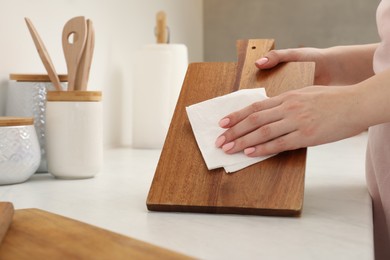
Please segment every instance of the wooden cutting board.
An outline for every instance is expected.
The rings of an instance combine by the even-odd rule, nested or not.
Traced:
[[[12,203],[8,202],[0,202],[0,245],[7,232],[12,221],[14,213],[14,208]]]
[[[265,70],[259,71],[254,65],[254,61],[273,48],[274,40],[241,40],[237,42],[238,63],[194,63],[189,65],[179,98],[165,142],[147,199],[147,208],[152,211],[202,212],[207,213],[221,213],[294,216],[300,215],[303,205],[304,183],[306,156],[306,149],[302,149],[285,152],[237,172],[230,174],[225,173],[223,169],[208,170],[203,160],[186,114],[185,107],[212,98],[230,93],[239,89],[265,87],[268,96],[274,96],[285,91],[312,85],[314,77],[314,63],[308,62],[295,62],[282,64],[271,70]]]
[[[177,253],[134,239],[111,232],[77,221],[44,211],[36,209],[25,209],[21,210],[16,210],[13,221],[0,247],[0,259],[109,259],[193,259],[184,255]]]

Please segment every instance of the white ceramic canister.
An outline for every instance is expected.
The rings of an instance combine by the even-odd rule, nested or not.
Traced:
[[[0,185],[20,183],[25,181],[33,175],[39,166],[41,158],[40,148],[34,125],[34,118],[28,118],[6,117],[0,117]]]
[[[5,115],[15,117],[34,117],[34,123],[38,139],[41,149],[41,162],[36,172],[47,172],[46,149],[45,133],[46,113],[46,97],[47,91],[54,90],[55,89],[48,76],[44,74],[10,74],[10,81],[8,86],[6,110]],[[58,75],[61,82],[61,87],[65,90],[67,86],[67,75]]]
[[[89,178],[95,176],[101,169],[103,153],[102,120],[102,106],[101,101],[102,93],[99,91],[50,91],[47,93],[46,118],[46,142],[48,169],[51,174],[58,178],[71,179]]]

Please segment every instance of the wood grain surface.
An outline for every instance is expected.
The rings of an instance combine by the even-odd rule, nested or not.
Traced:
[[[83,91],[80,90],[76,91],[48,91],[47,94],[47,101],[65,101],[63,102],[72,101],[78,101],[83,102],[81,101],[90,102],[98,102],[102,100],[102,92],[100,91]]]
[[[9,76],[10,81],[11,80],[14,80],[20,82],[50,82],[50,79],[48,75],[46,74],[12,74],[12,72]],[[60,74],[58,75],[60,82],[67,82],[68,78],[67,74]]]
[[[168,211],[270,215],[293,216],[300,215],[303,205],[304,183],[306,156],[306,149],[285,152],[232,174],[225,173],[223,169],[208,170],[198,147],[185,111],[185,107],[218,96],[230,93],[239,89],[264,87],[270,97],[289,90],[304,87],[312,84],[314,77],[314,63],[288,63],[282,64],[271,70],[258,70],[254,65],[254,61],[273,48],[274,44],[273,40],[241,40],[237,42],[238,63],[194,63],[189,65],[187,73],[154,177],[147,200],[147,209],[154,211]]]
[[[191,259],[190,257],[171,251],[134,239],[61,216],[37,209],[24,209],[15,211],[14,219],[0,247],[0,259]]]
[[[168,43],[168,33],[169,33],[167,29],[167,17],[165,12],[163,11],[159,11],[156,15],[156,30],[155,35],[156,33],[156,42],[159,44],[164,44]]]
[[[87,35],[87,27],[86,20],[84,16],[77,16],[67,21],[63,28],[62,35],[62,45],[65,58],[67,66],[68,76],[68,91],[72,91],[75,90],[75,84],[76,76],[78,68],[85,46]]]
[[[20,126],[33,125],[34,123],[34,118],[32,117],[4,117],[0,116],[0,127],[16,126]]]
[[[8,202],[0,202],[0,245],[8,230],[13,218],[14,212],[14,208],[12,203]]]
[[[39,55],[51,81],[56,90],[60,91],[61,89],[60,81],[57,73],[54,66],[49,54],[42,40],[30,19],[29,18],[25,18],[28,28],[32,37],[37,50]]]
[[[77,70],[75,82],[75,90],[77,90],[86,91],[88,83],[91,65],[92,63],[93,56],[95,44],[95,32],[92,20],[88,19],[87,20],[87,36],[84,49],[80,60],[80,63]]]

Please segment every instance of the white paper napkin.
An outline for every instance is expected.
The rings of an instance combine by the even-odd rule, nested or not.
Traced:
[[[187,114],[189,118],[195,137],[202,154],[204,160],[209,170],[223,167],[226,172],[235,172],[253,164],[269,158],[270,156],[252,158],[245,155],[243,152],[230,155],[223,152],[222,149],[215,147],[215,142],[218,136],[226,130],[218,126],[219,121],[225,116],[233,112],[243,108],[255,102],[267,99],[264,88],[257,88],[255,89],[245,89],[234,92],[230,94],[218,97],[208,100],[186,107]]]

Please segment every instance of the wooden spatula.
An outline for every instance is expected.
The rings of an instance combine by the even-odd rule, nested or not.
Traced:
[[[62,41],[63,49],[67,65],[68,75],[68,91],[74,90],[76,75],[78,68],[84,49],[86,41],[87,35],[87,28],[86,21],[84,16],[79,16],[71,19],[66,23],[63,29],[62,37]]]
[[[87,21],[87,36],[85,45],[83,53],[76,73],[75,86],[75,90],[79,90],[86,91],[88,82],[90,69],[91,66],[94,49],[95,38],[95,34],[93,24],[92,22],[89,18]]]
[[[14,212],[14,208],[12,203],[8,202],[0,202],[0,244],[6,234],[11,223],[13,218]]]
[[[25,18],[27,25],[35,45],[39,55],[47,72],[50,79],[52,83],[56,89],[58,91],[62,90],[61,88],[60,81],[58,75],[55,70],[54,66],[44,44],[39,35],[33,24],[29,18]]]

